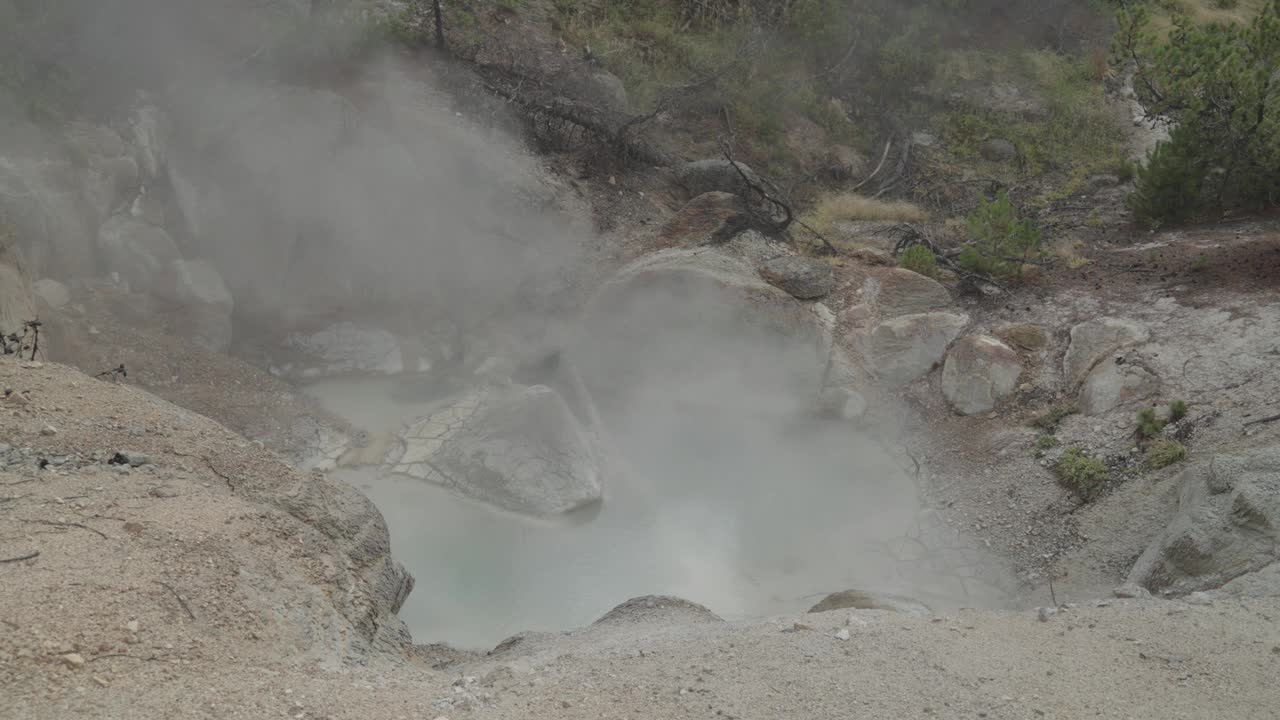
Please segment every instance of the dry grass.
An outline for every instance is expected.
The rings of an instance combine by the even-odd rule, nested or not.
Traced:
[[[827,233],[833,231],[840,223],[862,221],[925,222],[929,216],[918,206],[906,201],[885,201],[850,193],[848,194],[828,195],[820,200],[804,217],[805,222],[822,232]]]
[[[1214,22],[1224,24],[1228,23],[1245,24],[1257,15],[1267,0],[1238,0],[1234,7],[1223,7],[1215,0],[1175,0],[1181,12],[1186,14],[1199,24]],[[1172,27],[1171,15],[1157,8],[1152,17],[1152,28],[1163,37]]]

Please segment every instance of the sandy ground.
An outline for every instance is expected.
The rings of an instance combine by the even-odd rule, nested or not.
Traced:
[[[1202,606],[1161,600],[1088,602],[1041,619],[1035,610],[1010,613],[963,611],[951,617],[921,618],[879,611],[838,611],[729,624],[680,603],[632,607],[579,632],[519,637],[486,656],[442,653],[438,647],[403,651],[354,642],[345,598],[362,590],[349,578],[341,537],[317,533],[313,523],[281,511],[269,493],[297,494],[297,479],[283,463],[219,426],[127,386],[94,381],[67,367],[0,360],[0,382],[11,392],[0,418],[0,434],[9,445],[0,482],[0,715],[7,718],[602,718],[612,717],[713,718],[1080,718],[1268,718],[1280,708],[1280,599],[1218,599]],[[101,462],[122,448],[147,453],[150,462],[127,470]]]

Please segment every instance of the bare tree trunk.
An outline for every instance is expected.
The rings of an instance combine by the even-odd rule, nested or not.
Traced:
[[[443,0],[433,0],[433,13],[435,36],[435,40],[437,48],[446,49],[446,42],[444,30],[444,25],[443,10],[442,6]]]

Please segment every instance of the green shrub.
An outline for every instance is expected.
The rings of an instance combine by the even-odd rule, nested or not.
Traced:
[[[1187,455],[1187,449],[1180,442],[1170,439],[1166,439],[1155,442],[1148,447],[1145,454],[1145,463],[1148,468],[1154,470],[1163,468],[1185,459]]]
[[[1265,0],[1258,15],[1249,24],[1217,23],[1198,25],[1184,13],[1176,12],[1166,40],[1150,29],[1150,9],[1139,2],[1121,11],[1114,49],[1120,63],[1136,65],[1135,86],[1150,113],[1171,119],[1176,127],[1169,140],[1158,145],[1138,172],[1136,190],[1129,201],[1136,218],[1150,225],[1193,219],[1229,209],[1260,209],[1280,203],[1280,85],[1274,74],[1280,63],[1280,0]]]
[[[994,200],[983,199],[978,208],[967,219],[970,242],[962,250],[958,260],[964,268],[995,277],[1022,278],[1024,266],[1042,256],[1041,235],[1029,219],[1020,219],[1006,191],[1001,191]]]
[[[1060,404],[1052,407],[1045,413],[1031,421],[1032,426],[1042,430],[1046,433],[1051,434],[1055,432],[1063,420],[1067,417],[1078,412],[1078,408],[1070,404]]]
[[[1110,472],[1104,462],[1087,454],[1082,448],[1074,447],[1066,450],[1054,467],[1059,483],[1087,502],[1096,498],[1110,478]]]
[[[1137,431],[1140,437],[1145,438],[1152,438],[1158,436],[1163,430],[1166,424],[1165,421],[1158,418],[1155,408],[1144,408],[1137,413]]]
[[[1186,402],[1182,400],[1175,400],[1170,405],[1170,422],[1178,422],[1187,416],[1188,412],[1188,406]]]
[[[904,250],[899,259],[899,266],[930,278],[936,277],[938,270],[936,258],[931,249],[923,245],[914,245]]]
[[[1043,433],[1036,438],[1034,445],[1037,456],[1043,455],[1043,453],[1059,445],[1059,441],[1056,436],[1048,433]]]

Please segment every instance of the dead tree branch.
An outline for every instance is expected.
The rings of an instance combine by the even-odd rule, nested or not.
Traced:
[[[26,555],[12,558],[0,559],[0,563],[8,563],[19,562],[35,558],[39,556],[41,552],[37,550]]]
[[[1242,424],[1245,428],[1253,425],[1262,424],[1278,421],[1280,421],[1280,414],[1274,415],[1249,421]]]
[[[162,581],[154,580],[156,584],[160,585],[170,592],[177,601],[188,616],[193,622],[197,619],[185,600],[181,596],[172,586]]]
[[[82,529],[96,534],[105,539],[110,539],[107,535],[96,529],[83,524],[66,522],[59,522],[44,520],[35,520],[21,519],[18,521],[30,524],[38,524],[56,527],[72,527]]]

